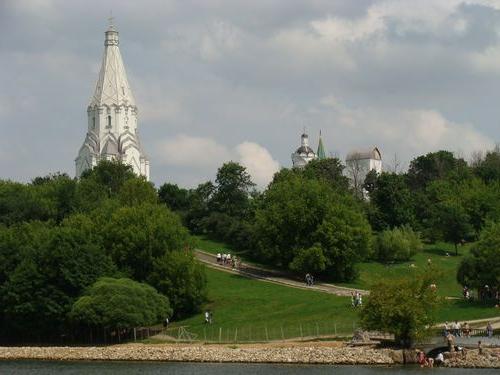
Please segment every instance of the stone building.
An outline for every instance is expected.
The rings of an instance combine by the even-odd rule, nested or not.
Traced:
[[[325,149],[323,144],[320,131],[320,135],[318,145],[317,152],[316,154],[309,145],[309,140],[308,135],[304,132],[301,136],[301,146],[291,155],[293,167],[298,168],[303,168],[308,163],[312,160],[317,159],[326,159],[326,154]]]
[[[381,153],[377,147],[366,150],[352,151],[346,155],[346,174],[350,181],[352,186],[357,190],[361,192],[363,190],[362,186],[369,171],[374,170],[379,174],[382,172],[382,158]]]
[[[112,23],[105,33],[104,54],[99,75],[94,93],[87,108],[88,126],[86,137],[75,161],[76,167],[76,176],[80,177],[83,171],[94,167],[101,160],[119,160],[131,166],[137,175],[144,175],[149,181],[149,160],[145,155],[140,143],[137,124],[138,114],[138,109],[129,84],[119,48],[119,35]]]

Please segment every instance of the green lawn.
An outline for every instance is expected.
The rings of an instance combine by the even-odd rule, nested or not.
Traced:
[[[188,332],[196,334],[197,339],[208,341],[219,341],[219,336],[222,342],[247,341],[263,341],[276,339],[325,335],[350,335],[358,323],[358,314],[350,305],[350,298],[330,295],[323,293],[292,288],[261,281],[207,268],[209,301],[204,308],[213,311],[213,325],[204,325],[204,314],[202,313],[180,321],[174,322],[169,330],[171,335],[178,336],[179,327],[185,327]],[[463,322],[475,319],[494,317],[499,315],[498,309],[458,300],[445,300],[437,315],[439,322],[458,320]]]
[[[439,295],[444,296],[461,297],[462,288],[456,280],[456,273],[458,266],[465,255],[469,253],[471,244],[459,247],[459,255],[455,257],[455,253],[453,245],[444,243],[437,243],[430,245],[425,245],[423,252],[416,254],[411,261],[387,265],[375,262],[365,262],[359,264],[360,275],[358,279],[351,283],[341,283],[340,285],[365,289],[370,289],[371,285],[381,278],[400,278],[423,269],[428,269],[428,264],[427,260],[431,259],[432,266],[436,271],[436,278],[435,282],[438,289]],[[411,267],[412,263],[415,267]]]
[[[266,328],[269,339],[279,339],[283,337],[301,337],[301,330],[303,336],[334,333],[336,328],[338,334],[351,333],[353,326],[357,321],[357,315],[350,305],[350,298],[334,296],[323,293],[292,288],[247,278],[207,268],[207,273],[210,302],[205,307],[213,312],[213,324],[208,326],[204,324],[204,318],[203,313],[175,323],[172,327],[189,326],[188,330],[197,334],[199,339],[209,338],[217,341],[220,333],[224,341],[232,341],[237,334],[238,340],[266,340]]]

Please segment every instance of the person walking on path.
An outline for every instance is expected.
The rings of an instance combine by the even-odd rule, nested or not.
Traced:
[[[493,328],[491,322],[488,322],[486,328],[486,333],[488,337],[489,338],[491,339],[493,335]]]

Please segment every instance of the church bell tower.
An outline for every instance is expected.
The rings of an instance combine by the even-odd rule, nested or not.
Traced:
[[[85,170],[93,168],[101,160],[118,160],[131,166],[135,174],[145,176],[149,181],[149,161],[142,149],[139,138],[137,125],[138,115],[138,109],[128,81],[119,48],[119,33],[111,22],[109,28],[105,33],[104,54],[99,75],[94,93],[87,108],[88,126],[86,137],[75,161],[76,167],[76,176],[80,177]]]

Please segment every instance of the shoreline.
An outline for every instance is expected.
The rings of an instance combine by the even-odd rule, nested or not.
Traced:
[[[404,359],[409,357],[402,350],[379,348],[372,346],[349,346],[341,342],[325,342],[317,343],[246,344],[234,345],[172,344],[139,344],[135,343],[98,347],[0,347],[0,361],[31,360],[56,361],[123,361],[146,362],[238,363],[341,365],[387,366],[403,365]],[[479,355],[476,350],[469,350],[466,359],[451,355],[444,363],[444,367],[479,368],[500,368],[500,348],[488,348],[483,350],[483,355]]]

